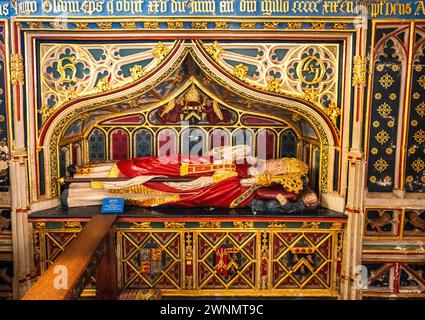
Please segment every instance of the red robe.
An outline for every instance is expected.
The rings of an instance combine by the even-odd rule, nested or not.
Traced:
[[[190,207],[222,207],[226,208],[235,207],[244,207],[248,205],[254,197],[266,200],[275,199],[277,194],[281,193],[285,195],[289,201],[296,201],[296,195],[285,191],[280,185],[273,186],[269,188],[265,188],[245,187],[240,184],[240,179],[249,177],[248,172],[249,165],[246,163],[242,164],[236,164],[236,170],[238,175],[212,184],[206,187],[194,190],[186,191],[179,190],[169,186],[161,182],[148,182],[144,184],[148,188],[164,192],[180,194],[180,201],[169,203],[167,205]],[[120,171],[120,177],[134,178],[143,175],[158,176],[177,177],[181,177],[181,164],[184,163],[196,164],[213,162],[213,158],[205,156],[200,157],[184,155],[179,154],[174,156],[161,158],[159,157],[143,157],[130,160],[122,160],[117,162],[117,166]],[[213,172],[206,173],[192,173],[185,176],[187,177],[212,176]]]

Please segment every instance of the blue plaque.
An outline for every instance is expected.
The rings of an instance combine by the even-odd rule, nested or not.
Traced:
[[[122,198],[104,198],[102,204],[101,213],[109,214],[116,213],[123,213],[124,209],[124,199]]]

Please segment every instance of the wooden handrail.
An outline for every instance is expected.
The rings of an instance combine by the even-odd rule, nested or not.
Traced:
[[[117,283],[115,250],[114,235],[112,227],[117,215],[96,215],[85,225],[83,229],[58,258],[41,276],[38,280],[22,299],[25,300],[55,300],[78,299],[85,286],[88,282],[91,276],[96,272],[96,287],[97,291],[96,296],[97,299],[115,299],[117,294]]]

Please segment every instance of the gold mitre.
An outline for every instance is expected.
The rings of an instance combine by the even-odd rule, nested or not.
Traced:
[[[193,102],[199,103],[200,101],[200,95],[198,91],[192,83],[191,89],[190,87],[189,91],[185,94],[185,98],[186,102],[190,103]]]
[[[309,166],[301,160],[294,158],[281,158],[279,159],[267,160],[266,165],[265,172],[272,175],[293,174],[297,174],[301,176],[307,175],[309,171]]]

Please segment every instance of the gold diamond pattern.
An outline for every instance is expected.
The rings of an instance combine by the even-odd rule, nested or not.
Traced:
[[[424,89],[425,89],[425,75],[422,75],[418,80],[418,84]]]
[[[382,130],[375,136],[375,137],[378,143],[380,143],[382,145],[386,143],[389,139],[390,137],[388,133],[386,131]]]
[[[381,78],[379,81],[379,82],[383,88],[387,89],[393,85],[394,81],[393,77],[387,73],[383,76]]]
[[[413,137],[414,137],[415,141],[419,144],[422,144],[425,140],[425,131],[421,129],[419,130],[415,133]]]
[[[390,176],[386,176],[384,179],[384,183],[388,185],[392,183],[392,180]]]
[[[415,109],[415,110],[420,117],[424,117],[425,115],[425,102],[422,102],[422,103],[418,105]]]
[[[416,148],[413,146],[414,147],[410,147],[408,150],[408,153],[411,155],[415,153],[416,152]]]
[[[391,69],[395,72],[401,71],[400,70],[400,66],[397,64],[393,64],[391,67]]]
[[[422,159],[418,158],[411,164],[412,169],[416,172],[418,173],[424,171],[425,167],[425,163]]]
[[[377,171],[381,173],[387,169],[389,165],[388,166],[388,162],[381,157],[380,159],[375,162],[374,166]]]
[[[377,110],[380,115],[384,118],[388,118],[388,117],[391,113],[392,112],[392,108],[385,102],[379,106]]]

